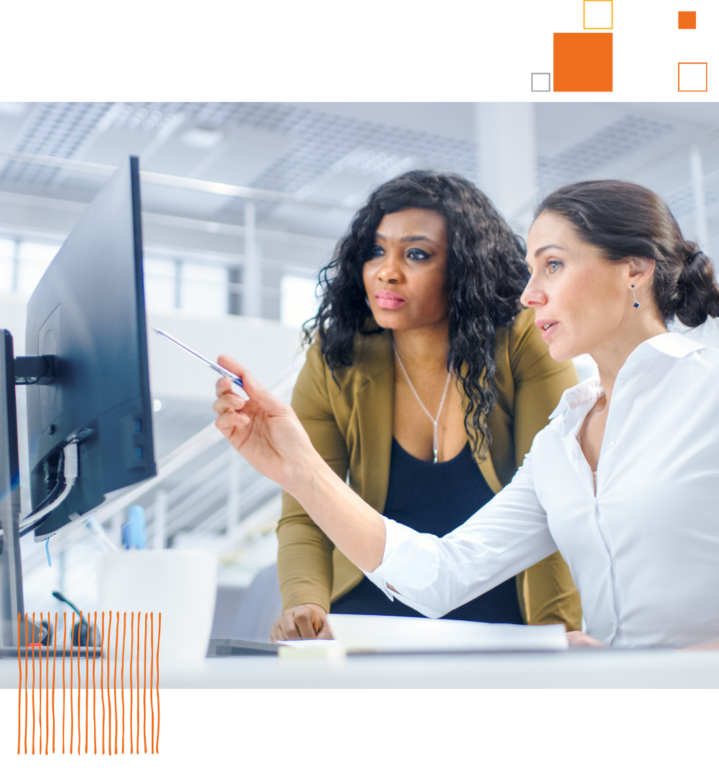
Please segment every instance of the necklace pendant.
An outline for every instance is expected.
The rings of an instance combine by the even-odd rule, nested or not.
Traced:
[[[437,448],[434,448],[433,451],[433,463],[438,463],[438,452]]]

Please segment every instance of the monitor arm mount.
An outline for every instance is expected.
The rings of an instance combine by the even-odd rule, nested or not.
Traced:
[[[14,358],[14,373],[16,385],[30,385],[34,384],[45,385],[52,383],[55,376],[55,355],[42,355],[44,356],[22,357],[18,357]]]

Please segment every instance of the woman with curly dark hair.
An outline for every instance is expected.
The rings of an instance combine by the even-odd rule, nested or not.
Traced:
[[[484,194],[460,175],[412,170],[378,187],[355,217],[349,232],[338,244],[334,259],[321,273],[322,301],[317,315],[304,326],[305,342],[311,344],[292,397],[293,407],[321,456],[363,499],[382,514],[417,530],[442,536],[461,524],[511,480],[538,431],[546,425],[564,390],[578,382],[571,362],[555,362],[548,354],[531,310],[522,309],[519,299],[528,279],[523,245]],[[390,601],[330,541],[293,497],[285,493],[279,527],[278,571],[284,611],[272,629],[272,640],[329,637],[326,612],[396,615],[420,615],[399,601]],[[580,602],[567,566],[557,553],[448,614],[449,618],[508,623],[564,623],[569,630],[580,628]]]

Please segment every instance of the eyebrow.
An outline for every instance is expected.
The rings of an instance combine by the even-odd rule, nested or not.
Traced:
[[[540,256],[544,251],[551,249],[566,250],[560,246],[553,244],[548,244],[550,245],[543,246],[535,251],[533,255],[535,259]],[[527,257],[530,255],[528,253]]]
[[[419,242],[423,241],[432,243],[437,244],[432,239],[422,235],[416,236],[407,236],[400,238],[400,242]],[[385,240],[387,239],[382,233],[376,232],[375,234],[376,238]]]

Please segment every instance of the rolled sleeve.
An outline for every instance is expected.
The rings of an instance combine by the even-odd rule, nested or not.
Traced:
[[[387,584],[398,585],[411,584],[414,589],[424,589],[436,582],[439,571],[438,537],[428,534],[421,534],[391,519],[383,517],[386,532],[385,545],[382,563],[372,572],[363,573],[392,600],[401,595],[389,588]]]
[[[426,616],[435,617],[443,616],[556,551],[557,547],[548,529],[546,515],[534,492],[531,461],[526,461],[510,484],[462,525],[442,538],[418,532],[384,517],[386,536],[382,563],[373,571],[364,574],[391,599],[398,599]]]

